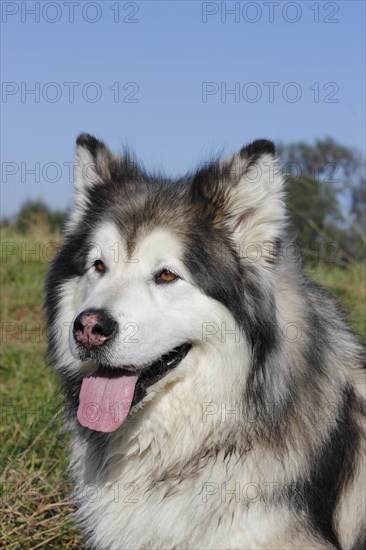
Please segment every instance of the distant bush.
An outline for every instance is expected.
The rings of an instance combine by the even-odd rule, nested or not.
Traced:
[[[44,202],[39,200],[40,201],[28,201],[23,204],[16,218],[15,225],[18,231],[22,233],[26,233],[34,226],[43,225],[52,232],[57,232],[61,230],[68,216],[68,212],[59,210],[55,211],[50,210],[48,206]]]

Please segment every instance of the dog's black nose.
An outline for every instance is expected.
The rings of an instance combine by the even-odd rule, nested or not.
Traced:
[[[75,319],[73,327],[73,332],[75,340],[80,343],[86,348],[95,347],[100,347],[117,332],[117,322],[104,310],[95,310],[91,309],[81,312]]]

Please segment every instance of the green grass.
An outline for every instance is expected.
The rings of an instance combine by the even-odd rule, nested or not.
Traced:
[[[20,236],[9,226],[2,231],[1,295],[2,303],[1,394],[1,420],[0,427],[2,444],[0,454],[2,477],[1,482],[0,546],[7,549],[22,550],[41,548],[78,549],[83,545],[72,523],[72,508],[68,500],[69,485],[65,476],[67,437],[61,434],[61,421],[59,411],[61,401],[57,380],[45,362],[46,346],[42,306],[43,282],[53,247],[45,248],[47,242],[57,242],[57,236],[48,234],[41,226],[26,236]],[[311,277],[334,292],[349,311],[352,325],[362,336],[366,337],[364,267],[357,263],[346,269],[336,267],[310,269]]]
[[[336,266],[324,265],[320,265],[316,268],[308,268],[308,273],[313,280],[322,285],[332,292],[335,297],[342,303],[349,317],[349,320],[354,330],[366,341],[366,290],[365,267],[362,263],[354,263],[351,267],[347,268]]]
[[[69,487],[64,473],[66,464],[65,451],[67,440],[65,436],[60,436],[61,421],[59,412],[61,399],[56,378],[47,366],[45,358],[46,352],[45,323],[42,309],[43,283],[52,248],[44,249],[47,241],[57,241],[57,236],[41,234],[39,239],[36,235],[20,236],[8,227],[2,232],[1,294],[2,304],[1,326],[2,330],[1,361],[1,449],[0,454],[1,482],[0,547],[19,550],[42,548],[76,549],[81,547],[81,542],[72,526],[72,509],[68,501]]]

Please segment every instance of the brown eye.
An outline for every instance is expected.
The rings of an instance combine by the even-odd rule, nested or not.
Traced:
[[[155,280],[156,284],[170,283],[174,281],[180,277],[170,270],[165,269],[156,275]]]
[[[101,273],[104,273],[106,271],[106,267],[102,260],[97,260],[94,262],[94,266],[97,271]]]

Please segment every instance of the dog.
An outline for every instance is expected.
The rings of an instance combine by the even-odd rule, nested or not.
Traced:
[[[360,549],[366,546],[365,425],[365,349],[348,325],[341,308],[328,293],[307,278],[294,254],[285,201],[284,180],[272,141],[256,140],[228,159],[213,160],[176,181],[149,173],[130,154],[114,155],[102,141],[84,133],[78,137],[75,176],[75,204],[47,277],[45,306],[49,333],[49,354],[65,392],[66,425],[71,434],[70,465],[77,515],[87,547],[100,550],[143,549]]]

